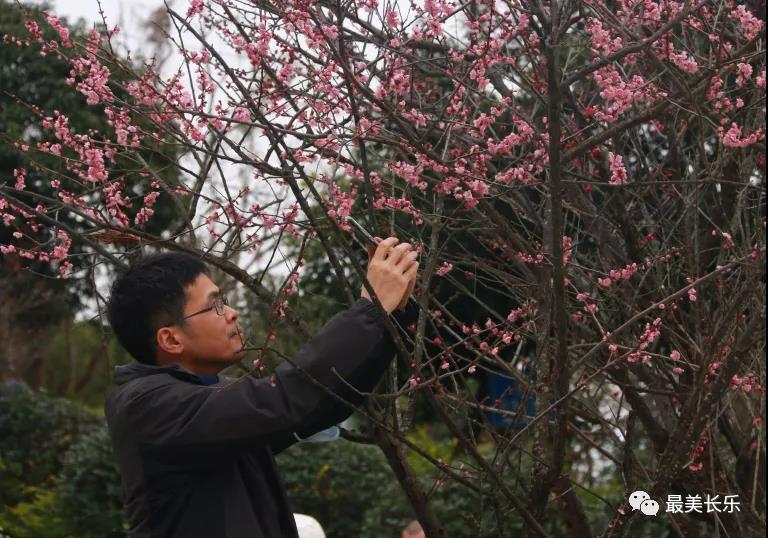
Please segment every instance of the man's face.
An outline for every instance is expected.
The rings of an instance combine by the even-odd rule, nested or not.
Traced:
[[[241,328],[237,322],[239,315],[236,310],[228,306],[223,306],[223,315],[219,315],[214,308],[190,317],[183,322],[172,327],[175,331],[175,337],[183,348],[179,357],[190,364],[211,365],[220,365],[222,369],[227,365],[237,362],[244,354],[244,337]],[[185,288],[187,298],[184,313],[185,317],[210,307],[220,295],[220,289],[204,274],[200,274],[192,284]]]

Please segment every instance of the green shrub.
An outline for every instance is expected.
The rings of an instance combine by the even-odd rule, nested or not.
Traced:
[[[123,519],[122,506],[123,493],[119,472],[111,446],[106,426],[102,424],[84,436],[70,448],[66,455],[57,490],[63,508],[70,516],[80,531],[79,536],[90,536],[102,538],[116,538],[126,536]]]
[[[3,530],[0,534],[1,538],[71,538],[80,536],[74,524],[62,509],[61,503],[52,480],[46,487],[26,487],[24,496],[26,500],[0,511],[0,526]]]
[[[34,391],[22,385],[0,384],[0,506],[11,506],[21,502],[32,500],[33,496],[30,489],[50,482],[62,469],[66,451],[82,435],[102,422],[101,418],[79,405],[65,399],[51,397],[44,392]]]
[[[322,525],[327,535],[335,538],[362,537],[360,531],[367,510],[380,501],[381,490],[389,483],[397,484],[388,469],[385,459],[377,447],[357,444],[342,440],[337,442],[312,444],[308,443],[295,445],[278,456],[278,463],[293,511],[314,516]]]
[[[322,525],[327,535],[336,538],[379,538],[383,536],[399,536],[403,527],[415,517],[408,500],[378,447],[351,443],[343,440],[329,443],[295,445],[277,457],[293,511],[314,516]],[[473,538],[491,529],[488,521],[474,521],[473,514],[490,514],[490,508],[481,506],[488,499],[481,499],[465,487],[448,480],[436,486],[437,474],[433,466],[412,452],[409,461],[417,473],[423,491],[428,492],[431,505],[445,529],[447,536]],[[455,444],[449,440],[443,443],[430,440],[426,444],[429,448],[428,452],[444,457],[453,451]],[[415,435],[423,442],[428,432],[420,429]]]
[[[70,538],[100,538],[124,536],[121,508],[122,500],[119,472],[115,463],[103,418],[79,404],[19,385],[0,385],[0,526],[5,534],[14,538]]]

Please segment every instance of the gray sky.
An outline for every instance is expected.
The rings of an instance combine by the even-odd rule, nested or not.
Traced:
[[[135,51],[141,48],[144,37],[145,22],[150,13],[163,5],[163,0],[101,0],[101,4],[110,27],[117,24],[121,28],[120,41],[125,42],[127,46]],[[95,0],[48,0],[54,7],[53,11],[60,16],[66,16],[72,23],[81,17],[88,23],[102,22],[99,12],[99,2]],[[186,0],[172,0],[168,2],[180,8],[188,3]]]
[[[135,21],[163,4],[162,0],[101,0],[101,4],[111,24],[118,23],[122,25],[126,23],[135,24]],[[73,19],[81,17],[88,21],[100,21],[98,10],[99,1],[94,0],[52,0],[55,12]]]

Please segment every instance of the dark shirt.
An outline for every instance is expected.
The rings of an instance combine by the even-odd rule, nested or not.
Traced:
[[[355,406],[363,402],[359,392],[370,392],[395,354],[393,341],[376,306],[361,298],[351,307],[335,316],[293,357],[294,366],[283,362],[267,380],[249,377],[226,384],[206,384],[202,378],[176,365],[155,367],[137,363],[116,368],[116,387],[105,407],[110,434],[123,479],[126,513],[133,538],[214,538],[295,538],[297,531],[273,455],[302,438],[341,422],[354,410],[328,392],[332,392]],[[402,327],[412,321],[417,309],[412,303],[406,311],[395,316]]]

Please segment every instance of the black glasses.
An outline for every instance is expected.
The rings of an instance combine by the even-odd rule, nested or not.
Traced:
[[[218,295],[210,306],[194,313],[186,316],[182,318],[182,321],[201,314],[214,310],[216,314],[220,316],[224,315],[224,307],[230,305],[227,296],[223,295]]]
[[[225,312],[225,306],[229,306],[229,301],[226,295],[217,295],[210,306],[198,311],[183,317],[178,321],[184,321],[192,317],[214,310],[218,316],[223,316]],[[163,327],[168,327],[177,323],[176,321],[162,326]]]

